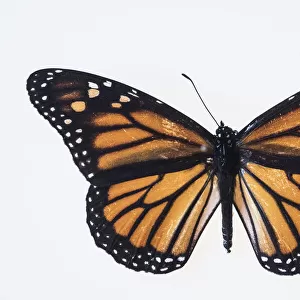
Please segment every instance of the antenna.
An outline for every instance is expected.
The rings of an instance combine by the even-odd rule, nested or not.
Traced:
[[[189,80],[192,84],[200,99],[205,108],[213,119],[219,128],[219,126],[220,126],[208,108],[203,100],[196,87],[194,83],[191,78],[186,75],[187,74],[182,73],[182,76]]]

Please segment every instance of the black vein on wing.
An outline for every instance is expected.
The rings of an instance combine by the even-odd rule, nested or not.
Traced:
[[[267,192],[271,194],[278,206],[282,202],[284,202],[298,209],[300,209],[300,205],[293,201],[280,195],[277,193],[261,179],[254,174],[245,166],[243,169],[253,177]]]
[[[294,175],[300,175],[300,174],[290,173],[291,172],[286,172],[288,179],[288,180],[298,187],[300,191],[300,183],[299,183],[291,176]]]
[[[213,178],[214,178],[214,174],[211,174],[212,177],[211,178],[210,182],[206,184],[210,184],[210,189],[201,212],[198,217],[192,233],[191,238],[188,245],[187,250],[188,255],[191,255],[193,248],[193,247],[197,241],[194,240],[196,232],[202,217],[210,199],[212,193],[214,181]],[[199,239],[201,235],[209,221],[215,211],[221,202],[220,199],[212,210],[212,212],[208,215],[207,219],[203,225],[203,226],[200,232],[199,231],[198,239]]]
[[[281,137],[294,136],[300,136],[299,132],[296,131],[300,130],[300,124],[298,127],[298,125],[294,127],[285,131],[268,135],[262,137],[246,143],[246,144],[243,145],[246,147],[249,145],[252,145],[259,144],[259,143],[264,141]]]
[[[156,221],[152,228],[148,237],[147,245],[149,245],[155,234],[162,223],[166,217],[174,202],[186,189],[198,179],[204,175],[207,171],[206,169],[202,170],[199,174],[195,176],[190,180],[183,186],[172,194],[165,198],[165,201],[168,201],[162,212]]]
[[[161,133],[142,124],[135,120],[130,114],[126,114],[125,116],[135,125],[141,129],[149,132],[154,134],[163,139],[170,139],[182,142],[191,146],[201,147],[201,144],[195,143],[186,139],[182,138],[177,136],[175,137],[165,134]],[[182,126],[185,128],[184,126],[180,124],[180,126]],[[190,131],[190,130],[186,128],[186,129]]]
[[[281,202],[285,202],[294,207],[298,209],[300,209],[300,205],[285,198],[278,194],[272,189],[264,182],[250,171],[249,169],[245,167],[245,171],[251,176],[260,184],[262,188],[268,192],[274,199],[288,226],[297,242],[297,244],[300,244],[300,239],[297,228]]]
[[[149,189],[149,191],[152,187],[163,179],[163,175],[159,175],[157,179],[154,182],[147,185],[138,189],[134,190],[131,191],[123,194],[112,199],[107,202],[108,205],[122,199],[137,193],[146,189]],[[154,174],[153,176],[155,176]],[[148,194],[148,191],[147,192]]]
[[[246,180],[243,175],[242,173],[241,176],[241,177],[248,192],[261,217],[263,221],[268,232],[270,238],[276,250],[276,252],[281,254],[281,251],[279,247],[278,240],[276,236],[275,231],[272,226],[270,222],[265,214],[264,210],[261,207],[259,203],[256,199],[249,186]]]
[[[158,206],[163,203],[167,202],[171,204],[171,205],[174,204],[172,200],[177,199],[178,196],[182,193],[194,182],[203,175],[206,171],[204,169],[203,171],[196,175],[186,183],[180,188],[172,194],[160,200],[156,201],[153,203],[144,203],[143,200],[145,199],[146,195],[151,189],[153,187],[160,181],[163,180],[163,176],[157,181],[148,187],[147,192],[143,195],[135,202],[127,207],[118,214],[111,222],[113,224],[123,216],[127,213],[136,208],[143,208],[148,211],[153,208]]]
[[[203,193],[209,183],[211,184],[210,190],[212,187],[211,181],[213,177],[213,174],[209,174],[209,175],[203,186],[202,186],[192,202],[191,203],[185,212],[183,217],[180,221],[178,226],[176,229],[172,238],[168,249],[167,252],[170,252],[172,249],[176,241],[179,236],[182,229],[191,213],[196,205],[200,199],[199,199]],[[202,209],[200,213],[201,216],[207,204],[207,200],[209,199],[205,199],[205,204]],[[196,222],[195,226],[195,228],[197,224]],[[193,237],[193,236],[194,235],[190,236]]]
[[[252,214],[251,213],[250,209],[245,196],[242,184],[242,175],[241,171],[240,171],[238,176],[241,194],[242,195],[242,199],[246,209],[249,216],[250,222],[253,229],[254,237],[255,241],[255,245],[257,248],[253,247],[255,252],[257,253],[258,249],[260,252],[259,246],[258,237]],[[240,213],[238,208],[235,203],[235,205],[236,209],[240,215],[240,217],[244,225],[244,228],[246,228],[246,230],[250,239],[251,242],[252,240],[252,238],[249,230],[245,222],[243,217]]]

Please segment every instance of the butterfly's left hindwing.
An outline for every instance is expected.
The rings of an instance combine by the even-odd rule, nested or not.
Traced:
[[[31,101],[37,109],[61,135],[70,151],[77,166],[91,184],[87,197],[87,222],[97,245],[107,251],[120,263],[135,270],[141,270],[157,273],[167,273],[179,268],[185,264],[203,230],[219,203],[214,165],[212,164],[214,137],[202,127],[181,113],[162,102],[142,92],[112,80],[78,71],[50,69],[34,72],[28,79],[27,86]]]
[[[219,203],[216,175],[203,164],[198,164],[191,168],[176,172],[149,176],[128,181],[102,188],[91,186],[87,196],[87,222],[97,245],[113,256],[116,261],[134,270],[156,273],[167,273],[180,268],[187,262],[198,239]]]
[[[214,137],[202,127],[184,115],[160,101],[144,93],[123,84],[101,77],[76,71],[66,70],[46,69],[34,73],[28,78],[27,87],[31,101],[38,110],[62,136],[73,156],[74,161],[80,170],[90,182],[99,186],[103,186],[139,177],[179,170],[193,165],[197,162],[204,162],[207,158],[212,157]]]

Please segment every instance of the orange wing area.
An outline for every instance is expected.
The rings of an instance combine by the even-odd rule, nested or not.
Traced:
[[[126,116],[122,115],[122,111],[119,113],[101,114],[91,118],[91,124],[95,126],[101,133],[97,134],[93,142],[93,148],[102,150],[105,154],[98,157],[98,168],[101,170],[107,170],[126,165],[151,161],[161,161],[191,156],[196,154],[205,153],[213,154],[211,146],[205,139],[183,126],[156,113],[145,110],[130,113]],[[116,130],[114,124],[120,126]],[[113,126],[108,129],[107,126]]]
[[[299,181],[300,175],[287,173],[282,170],[265,167],[254,163],[248,163],[240,172],[236,179],[234,204],[244,224],[258,259],[262,266],[268,270],[281,275],[292,275],[300,272],[300,186]]]
[[[242,150],[242,155],[249,157],[251,152],[252,154],[250,160],[255,161],[268,166],[272,166],[285,169],[294,163],[298,165],[298,170],[300,173],[300,95],[299,93],[294,96],[284,101],[276,107],[267,112],[263,115],[252,122],[248,127],[251,129],[252,126],[257,127],[252,130],[245,130],[250,132],[246,134],[242,131],[241,135],[244,136],[240,140],[239,144]],[[263,123],[259,126],[256,126],[257,123]],[[295,170],[294,166],[290,167]],[[294,161],[286,161],[291,159]]]
[[[198,239],[219,203],[217,180],[211,171],[207,170],[205,164],[199,164],[187,169],[167,174],[148,176],[112,185],[106,188],[91,187],[87,196],[87,209],[88,215],[87,220],[92,234],[97,245],[112,255],[117,262],[137,271],[143,270],[147,272],[158,273],[167,273],[182,267],[188,259]]]
[[[31,102],[37,109],[63,137],[65,143],[72,153],[74,161],[87,180],[98,186],[105,186],[132,179],[160,173],[182,170],[197,163],[204,162],[213,155],[213,136],[200,125],[166,104],[142,92],[112,80],[86,73],[69,70],[46,69],[32,73],[27,82],[27,87]]]
[[[256,142],[262,139],[264,140],[268,138],[272,139],[272,135],[281,135],[292,130],[295,130],[299,132],[300,120],[300,108],[296,109],[281,115],[279,115],[272,119],[268,122],[250,133],[243,141],[243,144],[247,144]]]

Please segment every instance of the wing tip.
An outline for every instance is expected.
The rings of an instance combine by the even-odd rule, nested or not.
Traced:
[[[295,275],[300,274],[300,247],[299,245],[292,253],[283,255],[284,254],[278,255],[269,256],[262,253],[257,254],[257,256],[258,260],[262,267],[268,271],[269,271],[278,275],[291,276]]]

